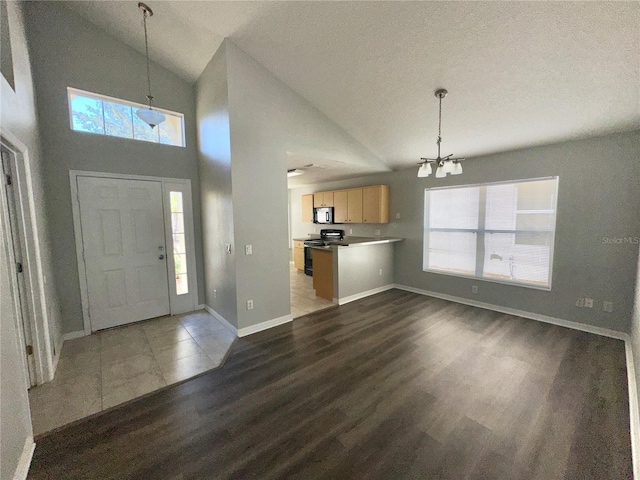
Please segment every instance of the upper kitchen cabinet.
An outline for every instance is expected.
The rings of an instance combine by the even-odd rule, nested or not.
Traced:
[[[362,190],[362,223],[389,223],[389,187],[385,185],[377,185],[379,186],[364,187]]]
[[[302,195],[302,222],[309,223],[313,222],[314,194],[308,194],[306,195]]]
[[[314,208],[327,207],[334,207],[334,192],[319,192],[313,194],[313,204]]]
[[[347,215],[348,219],[346,223],[362,223],[363,217],[363,188],[358,188],[356,189],[351,189],[347,191],[347,208],[348,213]]]
[[[348,223],[348,193],[346,190],[334,192],[334,223]]]

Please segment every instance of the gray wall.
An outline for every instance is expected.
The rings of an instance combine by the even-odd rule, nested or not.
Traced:
[[[233,203],[231,179],[231,156],[227,76],[226,43],[224,43],[215,54],[201,75],[196,85],[200,188],[201,188],[203,245],[204,251],[205,303],[237,327],[237,299],[235,257],[235,245],[230,255],[226,250],[226,244],[234,245],[234,230]],[[217,293],[214,297],[214,289]]]
[[[199,304],[204,301],[204,281],[202,269],[202,253],[195,111],[195,87],[152,62],[151,73],[156,105],[185,114],[186,148],[176,147],[105,136],[74,132],[70,128],[66,88],[69,86],[144,104],[146,92],[146,70],[144,56],[106,33],[57,2],[26,2],[27,29],[32,60],[43,149],[46,160],[44,169],[48,219],[51,226],[52,250],[57,253],[54,259],[55,282],[60,300],[65,332],[82,330],[83,326],[70,193],[69,169],[192,179],[199,292]]]
[[[15,316],[11,294],[7,254],[3,240],[7,232],[4,223],[0,217],[0,426],[0,479],[12,478],[26,442],[32,435],[26,380],[21,360],[22,350],[18,345],[17,321]],[[8,2],[6,6],[10,28],[15,87],[15,92],[4,77],[0,77],[0,121],[3,131],[8,131],[22,142],[27,148],[34,199],[35,214],[38,225],[38,241],[42,247],[41,258],[44,276],[51,276],[50,255],[47,242],[44,214],[40,149],[30,65],[25,34],[22,4],[17,2]],[[52,339],[55,343],[60,340],[60,322],[51,281],[45,287],[48,298],[42,299],[48,312]],[[3,22],[0,26],[5,31],[8,25]]]
[[[227,51],[232,163],[232,178],[237,278],[238,327],[242,328],[290,314],[289,269],[287,243],[288,232],[286,166],[287,124],[294,121],[298,113],[291,99],[297,100],[297,95],[253,59],[229,42],[226,42]],[[253,245],[253,255],[244,255],[244,245]],[[245,308],[248,299],[254,300],[254,309],[249,311]]]
[[[394,283],[394,247],[397,243],[382,244],[363,246],[355,246],[337,249],[337,257],[334,257],[334,269],[338,270],[338,275],[334,277],[334,282],[337,282],[337,298],[339,299],[358,294]]]
[[[395,246],[395,283],[610,329],[629,332],[632,314],[638,253],[637,246],[629,243],[606,244],[602,238],[640,237],[640,189],[637,182],[640,177],[640,131],[573,141],[473,158],[464,163],[464,175],[442,179],[416,177],[417,168],[382,174],[291,191],[293,237],[303,236],[315,226],[300,222],[299,204],[301,193],[381,183],[390,185],[391,205],[391,224],[381,227],[381,234],[406,238]],[[560,176],[552,292],[423,272],[422,264],[424,188],[429,187],[552,176]],[[586,296],[595,300],[593,309],[575,307],[576,298]],[[369,235],[376,225],[354,227],[354,235]],[[602,305],[605,300],[614,302],[614,313],[603,312]],[[479,285],[479,294],[471,294],[471,285]],[[402,217],[396,220],[396,212]]]

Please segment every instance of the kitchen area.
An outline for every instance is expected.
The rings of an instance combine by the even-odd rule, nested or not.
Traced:
[[[385,185],[373,185],[361,187],[340,189],[302,194],[291,202],[300,206],[297,212],[292,208],[292,224],[296,224],[298,230],[307,230],[307,236],[293,235],[293,265],[291,271],[291,310],[293,318],[336,305],[344,304],[391,288],[393,284],[393,267],[394,245],[403,239],[379,235],[382,227],[389,223],[389,187]],[[360,232],[373,229],[374,236],[364,236]]]

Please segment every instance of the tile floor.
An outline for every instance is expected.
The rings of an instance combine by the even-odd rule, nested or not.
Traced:
[[[64,343],[54,381],[32,388],[29,392],[33,425],[35,436],[169,385],[189,378],[221,365],[236,337],[234,333],[207,312],[200,311],[182,315],[160,318],[111,329]]]
[[[317,297],[313,288],[313,277],[309,276],[298,270],[291,263],[290,270],[291,306],[291,314],[294,319],[301,316],[326,308],[337,305],[332,302],[321,297]]]

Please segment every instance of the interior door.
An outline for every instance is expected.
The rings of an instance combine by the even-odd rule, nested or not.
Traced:
[[[170,310],[163,213],[162,189],[161,182],[78,176],[77,181],[85,265],[91,327],[94,331],[168,314]]]

